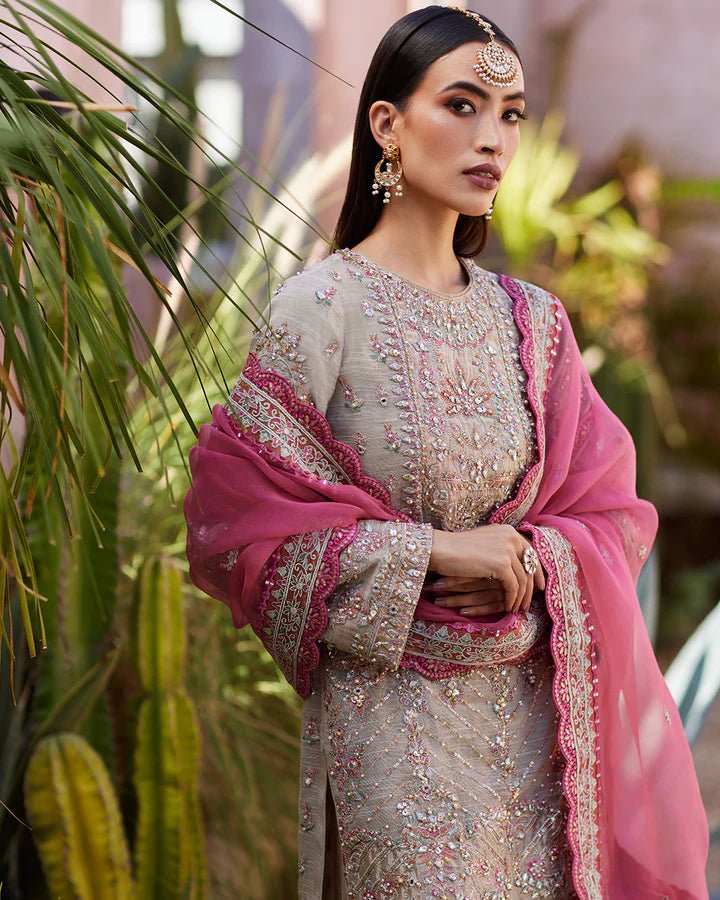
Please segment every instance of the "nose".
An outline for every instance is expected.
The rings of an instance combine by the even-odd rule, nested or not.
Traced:
[[[480,121],[476,138],[475,144],[477,152],[491,152],[496,155],[500,155],[503,151],[504,147],[504,138],[502,130],[499,124],[493,115],[487,114],[480,117]]]

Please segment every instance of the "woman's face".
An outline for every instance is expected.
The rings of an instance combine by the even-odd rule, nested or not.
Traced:
[[[519,123],[525,108],[523,73],[518,59],[507,46],[502,46],[511,54],[519,69],[518,80],[509,87],[496,87],[479,78],[473,69],[478,49],[486,46],[484,42],[465,43],[432,64],[410,99],[404,114],[380,101],[373,120],[373,104],[371,114],[375,135],[383,147],[390,139],[400,148],[405,196],[433,201],[470,216],[480,216],[489,209],[499,184],[482,185],[474,182],[463,172],[475,166],[488,163],[499,167],[501,180],[507,170],[519,144]],[[389,107],[396,114],[392,123],[382,117]]]

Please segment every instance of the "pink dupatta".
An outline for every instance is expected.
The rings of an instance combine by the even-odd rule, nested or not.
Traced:
[[[636,595],[638,573],[658,533],[656,507],[635,495],[636,453],[629,431],[598,395],[585,367],[564,307],[556,297],[554,327],[546,334],[535,334],[526,284],[500,274],[499,283],[513,299],[513,315],[522,336],[520,355],[527,377],[528,400],[535,416],[538,459],[525,475],[515,496],[494,511],[488,522],[501,523],[528,507],[517,527],[531,539],[546,572],[545,602],[551,619],[550,645],[556,669],[553,692],[559,715],[558,741],[565,759],[564,788],[569,808],[567,835],[573,854],[573,878],[578,897],[617,900],[706,900],[705,866],[708,848],[708,828],[690,752],[680,718],[655,659]],[[411,521],[391,506],[387,487],[363,471],[357,451],[334,438],[328,421],[315,407],[300,400],[287,380],[268,368],[251,352],[227,405],[216,405],[189,454],[193,484],[184,501],[191,580],[201,589],[229,606],[235,626],[251,625],[301,696],[308,697],[312,673],[319,661],[318,643],[329,623],[326,601],[338,582],[338,553],[354,539],[360,518]],[[414,618],[424,624],[464,632],[479,640],[500,640],[528,629],[528,617],[522,613],[474,623],[420,595]],[[282,584],[289,553],[306,553],[305,582]],[[401,664],[415,667],[428,677],[444,677],[457,668],[433,665],[407,650]],[[545,390],[539,390],[539,368],[546,367]]]

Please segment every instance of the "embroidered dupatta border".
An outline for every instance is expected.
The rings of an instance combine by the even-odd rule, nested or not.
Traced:
[[[257,633],[287,679],[302,698],[310,696],[312,673],[319,663],[320,651],[318,643],[329,623],[326,601],[339,580],[339,554],[356,538],[358,523],[349,526],[293,535],[272,554],[268,562],[260,598]],[[353,447],[335,438],[326,417],[313,405],[299,399],[290,381],[272,369],[263,367],[257,354],[250,351],[240,376],[224,408],[238,435],[251,440],[261,452],[285,469],[299,471],[323,483],[352,483],[389,506],[390,495],[386,486],[363,471],[360,457]],[[408,516],[398,512],[398,521],[411,521]]]
[[[550,621],[545,609],[535,602],[525,616],[516,618],[513,624],[504,631],[498,630],[493,624],[467,623],[441,623],[419,619],[412,622],[401,661],[401,666],[415,669],[430,680],[439,680],[454,676],[466,674],[472,669],[506,663],[517,664],[547,647]]]
[[[551,648],[556,667],[553,683],[553,694],[560,716],[558,740],[567,764],[563,776],[563,787],[569,807],[568,838],[573,854],[573,873],[576,889],[583,900],[602,900],[600,845],[600,779],[596,697],[597,685],[595,650],[581,588],[581,580],[576,555],[571,543],[558,528],[521,523],[532,532],[534,546],[548,575],[546,587],[546,603],[552,619]]]
[[[271,556],[266,580],[261,597],[259,636],[287,679],[304,700],[310,695],[312,673],[319,665],[320,649],[317,643],[327,629],[329,621],[326,601],[339,580],[339,553],[354,540],[359,526],[355,523],[346,527],[331,529],[324,532],[308,532],[292,536]]]
[[[563,777],[563,789],[569,807],[567,829],[568,842],[573,854],[573,877],[575,888],[581,900],[602,900],[600,845],[600,787],[594,647],[581,587],[581,577],[576,555],[571,543],[557,528],[536,526],[524,520],[516,527],[532,531],[532,543],[547,573],[545,595],[547,608],[552,620],[550,644],[555,666],[553,694],[559,715],[558,742],[566,762]],[[497,280],[513,300],[513,314],[521,334],[520,357],[528,377],[527,386],[528,399],[534,414],[539,458],[526,474],[515,497],[505,503],[491,515],[489,522],[505,522],[529,494],[543,470],[545,459],[544,401],[559,338],[557,332],[549,329],[545,335],[537,326],[533,342],[533,315],[523,284],[516,279],[500,274]],[[540,391],[538,381],[544,375],[545,384]],[[549,293],[549,300],[557,302],[555,295]]]
[[[278,461],[321,481],[354,484],[385,504],[390,506],[390,493],[383,483],[364,472],[359,455],[352,446],[335,438],[327,419],[314,405],[299,399],[290,381],[272,369],[263,367],[256,352],[250,351],[240,376],[225,406],[225,411],[242,429],[244,433],[260,444]],[[410,517],[398,512],[402,521],[410,521]]]

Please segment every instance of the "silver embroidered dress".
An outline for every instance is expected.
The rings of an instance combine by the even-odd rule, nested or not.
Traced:
[[[405,650],[431,640],[413,614],[427,575],[433,528],[454,531],[477,527],[514,493],[537,452],[511,299],[494,274],[462,258],[470,283],[455,295],[434,292],[377,265],[355,251],[343,249],[289,277],[277,289],[250,345],[262,364],[289,379],[299,397],[325,414],[335,437],[358,451],[364,471],[386,485],[394,507],[410,515],[412,522],[362,520],[355,540],[341,552],[339,584],[328,600],[329,625],[322,639],[320,664],[312,676],[312,694],[304,701],[299,798],[299,898],[309,900],[325,897],[370,900],[382,898],[572,898],[555,705],[552,698],[553,664],[547,648],[518,663],[500,662],[488,651],[482,665],[433,679],[400,662]],[[550,626],[539,593],[529,616],[535,641]],[[545,292],[535,289],[536,316],[551,315]],[[431,651],[442,665],[443,632],[434,629]]]

